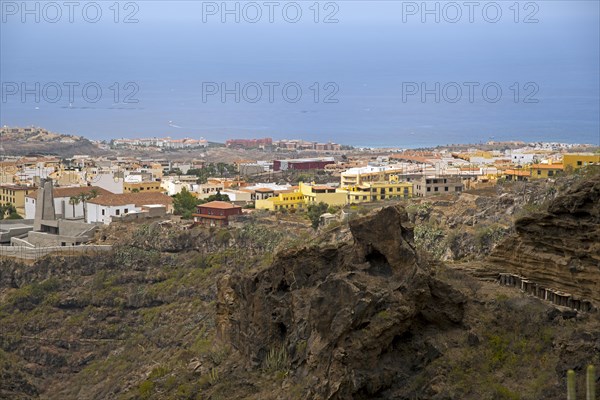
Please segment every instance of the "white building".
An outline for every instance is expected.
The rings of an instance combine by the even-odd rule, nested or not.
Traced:
[[[86,222],[91,223],[100,222],[107,225],[112,222],[112,217],[124,215],[133,212],[138,212],[134,203],[109,205],[111,204],[98,204],[92,201],[87,203],[87,209]]]
[[[507,150],[507,152],[510,157],[512,163],[517,164],[528,164],[533,163],[534,159],[538,156],[534,153],[527,153],[516,150],[514,151]]]
[[[216,184],[211,184],[207,183],[205,184],[201,184],[197,186],[195,192],[197,197],[201,199],[205,199],[212,195],[214,195],[224,190],[224,186],[222,183]]]
[[[82,219],[84,216],[84,205],[82,201],[71,203],[71,197],[76,197],[82,194],[87,194],[93,191],[98,195],[110,194],[109,192],[99,187],[89,186],[85,186],[83,187],[65,187],[63,188],[57,187],[53,189],[54,204],[57,217],[65,219]],[[25,201],[25,219],[34,219],[36,213],[37,191],[35,191],[26,196]]]
[[[194,192],[198,191],[199,186],[196,182],[198,177],[194,176],[181,175],[183,176],[176,176],[164,177],[160,185],[167,193],[170,197],[179,193],[185,188],[190,192]]]
[[[50,177],[51,174],[55,171],[54,167],[47,167],[42,164],[44,163],[40,163],[35,167],[24,167],[19,171],[15,174],[20,182],[33,182],[34,178],[38,177],[42,179],[46,179]]]
[[[91,223],[97,222],[109,225],[112,221],[113,217],[119,217],[128,214],[141,212],[144,208],[161,206],[165,207],[167,213],[172,213],[172,198],[162,193],[150,192],[142,193],[110,194],[102,195],[90,200],[86,204],[86,222]]]
[[[235,202],[239,202],[244,201],[249,202],[253,201],[252,196],[253,191],[245,190],[244,189],[238,190],[226,189],[221,192],[222,195],[227,195],[230,201]]]
[[[122,194],[124,191],[124,179],[116,176],[112,173],[103,173],[95,176],[91,179],[91,183],[95,186],[99,187],[108,191],[112,193],[118,194]]]

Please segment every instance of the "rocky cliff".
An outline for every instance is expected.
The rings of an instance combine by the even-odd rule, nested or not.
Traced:
[[[220,282],[217,309],[217,325],[222,339],[232,344],[246,359],[251,366],[259,366],[269,362],[275,348],[289,360],[295,376],[309,388],[306,398],[323,399],[368,399],[407,384],[412,369],[424,367],[441,354],[432,346],[422,343],[411,353],[413,330],[450,330],[460,326],[463,317],[465,298],[461,293],[435,278],[431,267],[416,253],[413,242],[413,231],[403,207],[388,207],[376,214],[351,222],[353,242],[318,248],[305,248],[280,255],[271,266],[251,274],[229,275]]]
[[[596,307],[600,307],[600,174],[586,179],[581,179],[551,202],[547,210],[519,219],[514,223],[516,233],[500,244],[488,259],[485,267],[493,271],[518,274],[534,282],[542,287],[554,289],[570,294],[576,299],[591,301]]]
[[[112,253],[74,257],[46,257],[28,266],[11,260],[0,260],[0,399],[108,399],[131,400],[247,399],[254,400],[332,399],[531,400],[564,398],[566,370],[582,371],[589,363],[600,365],[600,313],[575,313],[491,280],[478,280],[452,266],[432,261],[413,242],[413,227],[402,207],[388,207],[315,236],[313,229],[290,225],[249,223],[237,228],[202,229],[164,223],[115,225],[99,233],[98,241],[115,245]],[[587,180],[555,201],[546,212],[518,222],[518,233],[512,240],[534,246],[531,232],[541,235],[537,241],[559,263],[564,262],[550,239],[563,230],[571,235],[565,251],[597,258],[597,196],[597,181]],[[517,260],[496,252],[484,268],[519,267]],[[541,264],[532,252],[525,261]],[[579,257],[585,268],[593,263],[588,258]]]

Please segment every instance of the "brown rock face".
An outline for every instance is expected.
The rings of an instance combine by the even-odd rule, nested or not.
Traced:
[[[581,181],[566,192],[555,199],[546,212],[517,220],[515,226],[517,234],[500,244],[489,258],[490,266],[495,271],[519,274],[542,286],[559,290],[572,295],[576,298],[591,301],[596,307],[600,307],[600,175]]]
[[[354,243],[328,247],[297,250],[279,256],[270,267],[248,276],[236,275],[227,277],[220,282],[217,309],[218,327],[222,338],[228,341],[246,357],[253,366],[261,366],[271,349],[283,346],[288,354],[295,381],[304,382],[305,398],[322,399],[372,398],[393,387],[404,385],[411,369],[421,368],[440,355],[440,350],[425,344],[416,351],[407,352],[407,341],[414,343],[412,328],[442,330],[454,328],[462,322],[464,299],[461,293],[434,278],[415,252],[412,231],[403,207],[389,207],[376,214],[351,222]]]

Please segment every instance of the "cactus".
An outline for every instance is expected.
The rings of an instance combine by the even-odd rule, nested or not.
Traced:
[[[572,370],[568,370],[567,375],[567,400],[576,400],[576,391],[575,376],[575,372]]]
[[[595,371],[595,367],[592,365],[588,365],[586,373],[586,400],[596,400],[595,391],[595,382],[596,378]],[[576,400],[576,393],[575,372],[572,370],[568,370],[567,375],[567,400]]]
[[[595,369],[593,365],[589,365],[587,368],[586,379],[586,400],[596,400],[595,393]]]

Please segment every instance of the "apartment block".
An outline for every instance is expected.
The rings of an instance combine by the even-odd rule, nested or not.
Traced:
[[[460,177],[443,176],[433,177],[424,176],[419,181],[415,181],[414,186],[414,192],[417,197],[424,197],[439,194],[462,192],[464,187],[464,186]]]

